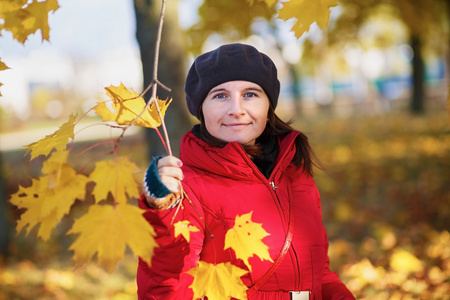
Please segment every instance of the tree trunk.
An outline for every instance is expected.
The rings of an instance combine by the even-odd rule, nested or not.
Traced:
[[[420,114],[424,112],[424,68],[423,59],[421,51],[421,41],[419,36],[413,35],[411,38],[411,46],[414,54],[413,59],[413,81],[412,96],[410,106],[412,112],[416,114]]]
[[[0,255],[6,256],[8,253],[8,247],[10,239],[9,233],[10,225],[7,218],[8,217],[7,212],[7,199],[8,197],[5,190],[2,172],[0,168]],[[0,155],[0,166],[2,166],[1,159]]]
[[[182,136],[191,126],[188,112],[186,107],[184,94],[185,68],[185,41],[181,31],[178,25],[178,10],[177,12],[178,1],[167,1],[163,27],[158,69],[158,80],[172,90],[171,92],[165,91],[162,87],[158,87],[158,99],[174,98],[166,113],[165,122],[170,139],[171,147],[174,155],[179,155],[179,147]],[[134,0],[136,19],[136,36],[140,49],[143,70],[144,88],[148,86],[153,79],[153,71],[157,33],[160,14],[160,2],[152,0]],[[150,128],[146,133],[150,147],[150,159],[155,156],[167,154],[155,130]],[[148,100],[151,94],[149,91],[144,98]],[[160,126],[161,134],[163,134]]]

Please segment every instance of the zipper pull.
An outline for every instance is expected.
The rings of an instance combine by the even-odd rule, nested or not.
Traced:
[[[276,187],[274,182],[272,181],[271,180],[270,184],[272,187],[274,191],[279,187]]]

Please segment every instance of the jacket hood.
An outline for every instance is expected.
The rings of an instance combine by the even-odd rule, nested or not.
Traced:
[[[241,180],[248,180],[255,176],[255,172],[260,172],[257,168],[251,161],[244,149],[238,142],[230,142],[225,147],[221,148],[214,147],[197,137],[191,130],[183,138],[181,142],[180,158],[186,166],[230,178]],[[293,131],[279,141],[279,152],[273,174],[279,168],[286,168],[290,163],[295,153],[294,141],[298,134],[298,131]]]

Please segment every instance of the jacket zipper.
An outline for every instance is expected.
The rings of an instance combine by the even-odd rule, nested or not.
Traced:
[[[273,181],[271,181],[269,182],[272,187],[272,188],[274,191],[278,188]]]

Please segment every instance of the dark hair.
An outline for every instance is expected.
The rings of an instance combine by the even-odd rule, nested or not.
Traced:
[[[313,167],[316,167],[324,171],[324,168],[317,157],[309,143],[307,136],[303,133],[301,131],[294,141],[296,148],[296,153],[291,162],[298,168],[303,167],[303,172],[313,177]],[[264,131],[259,138],[266,139],[264,138],[276,139],[279,137],[284,137],[295,129],[291,127],[292,121],[286,122],[282,121],[275,113],[271,104],[268,113],[268,121]],[[206,129],[202,107],[201,105],[199,110],[200,130],[200,137],[202,140],[215,147],[223,147],[228,143],[211,135]],[[243,145],[244,149],[250,157],[257,156],[261,154],[262,145],[256,142],[255,145],[247,146],[249,145]]]

